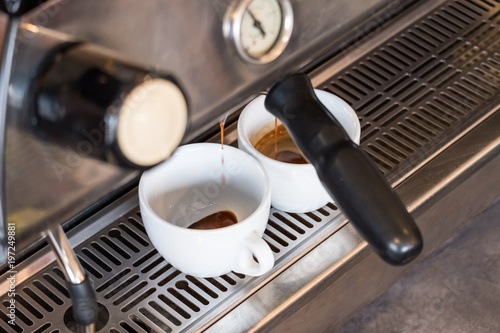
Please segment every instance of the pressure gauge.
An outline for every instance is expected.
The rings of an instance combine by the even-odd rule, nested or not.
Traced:
[[[267,63],[277,58],[284,50],[289,41],[293,27],[293,14],[291,5],[289,0],[238,0],[235,5],[230,7],[225,16],[224,23],[224,34],[226,38],[232,45],[240,57],[248,62],[260,64]]]

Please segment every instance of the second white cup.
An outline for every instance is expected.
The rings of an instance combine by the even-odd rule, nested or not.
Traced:
[[[266,170],[270,178],[272,192],[271,203],[275,208],[288,212],[301,213],[317,210],[333,200],[324,188],[320,181],[314,168],[311,164],[291,164],[275,160],[264,155],[253,146],[268,130],[261,130],[266,127],[271,131],[274,127],[274,116],[265,109],[264,102],[266,96],[259,96],[247,105],[240,115],[238,123],[238,142],[239,148],[254,156]],[[353,142],[359,144],[361,131],[359,119],[354,111],[345,101],[330,93],[315,89],[316,94],[321,103],[325,106],[344,128]]]

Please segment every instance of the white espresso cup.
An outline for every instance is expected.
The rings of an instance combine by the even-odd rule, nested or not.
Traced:
[[[314,168],[311,164],[294,164],[278,161],[268,157],[259,152],[254,146],[265,134],[273,130],[275,118],[264,106],[265,96],[259,96],[246,106],[239,117],[238,126],[238,142],[239,148],[247,152],[256,158],[266,170],[270,178],[272,191],[271,202],[274,207],[287,212],[300,213],[317,210],[333,200],[321,183]],[[359,119],[354,111],[345,101],[330,93],[315,89],[316,95],[320,101],[324,105],[343,127],[353,142],[359,144],[361,131]]]
[[[200,277],[210,277],[219,276],[232,271],[253,276],[261,275],[270,270],[274,264],[274,256],[269,246],[262,238],[269,216],[271,196],[269,178],[260,164],[250,154],[226,145],[222,151],[220,144],[200,143],[180,146],[168,160],[144,173],[139,183],[139,195],[141,214],[149,238],[158,251],[172,266],[189,275]],[[188,229],[190,225],[209,215],[224,210],[232,211],[236,215],[238,222],[226,227],[208,230]]]

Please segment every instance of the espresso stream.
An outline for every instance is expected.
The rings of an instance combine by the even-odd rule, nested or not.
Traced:
[[[302,154],[291,138],[283,124],[278,126],[275,119],[275,127],[267,133],[260,139],[257,142],[254,146],[258,151],[266,156],[278,161],[294,164],[305,164],[309,163],[305,157]]]
[[[192,229],[205,230],[216,229],[221,228],[236,224],[238,222],[236,216],[233,212],[229,211],[219,211],[208,216],[192,224],[187,228]]]

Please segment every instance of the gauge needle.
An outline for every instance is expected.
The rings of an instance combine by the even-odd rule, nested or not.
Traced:
[[[258,29],[261,33],[264,38],[266,35],[265,31],[263,30],[261,22],[258,20],[257,19],[253,13],[249,10],[247,10],[251,17],[254,22],[253,26]]]

